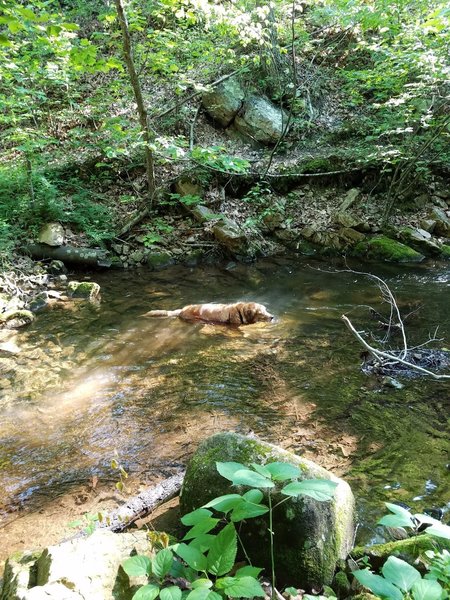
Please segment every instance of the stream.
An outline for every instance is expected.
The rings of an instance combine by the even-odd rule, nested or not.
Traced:
[[[422,378],[402,379],[403,389],[382,386],[378,378],[361,373],[361,349],[340,318],[345,312],[359,330],[377,331],[365,305],[388,314],[377,287],[369,279],[349,273],[327,273],[325,263],[285,258],[262,261],[251,265],[233,264],[198,268],[176,267],[156,273],[145,270],[90,273],[89,277],[100,284],[103,297],[98,305],[75,300],[39,313],[35,322],[17,335],[18,355],[0,358],[0,519],[1,559],[17,547],[16,541],[32,547],[33,531],[23,518],[9,532],[8,523],[29,511],[50,519],[56,500],[98,480],[113,489],[117,476],[110,467],[115,456],[127,472],[144,484],[173,473],[185,464],[201,439],[221,430],[251,431],[265,439],[302,454],[348,480],[357,498],[360,543],[381,539],[375,521],[385,512],[383,501],[405,501],[416,513],[425,509],[442,509],[448,522],[450,482],[449,431],[450,382]],[[422,343],[440,327],[436,336],[443,339],[436,347],[450,347],[450,267],[442,263],[421,265],[353,265],[383,277],[393,291],[403,312],[414,312],[405,325],[411,347]],[[275,321],[235,329],[143,316],[149,309],[175,309],[191,303],[239,301],[260,301],[277,317]],[[80,273],[70,278],[88,278]]]

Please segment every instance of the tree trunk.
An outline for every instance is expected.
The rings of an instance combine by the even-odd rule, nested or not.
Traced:
[[[105,528],[115,532],[119,532],[124,530],[136,520],[145,516],[162,504],[173,498],[179,494],[184,478],[185,472],[183,471],[163,481],[157,485],[142,492],[138,495],[130,499],[116,511],[103,517],[102,522],[98,522],[96,528]]]
[[[32,257],[38,259],[45,259],[60,260],[66,263],[83,266],[106,267],[112,266],[112,261],[107,251],[82,247],[64,246],[54,247],[44,244],[28,244],[22,249]]]
[[[146,170],[149,201],[149,207],[152,208],[155,191],[154,164],[154,160],[152,151],[149,145],[151,138],[148,122],[147,110],[145,106],[138,76],[135,68],[127,20],[122,2],[122,0],[115,0],[117,13],[122,33],[123,47],[124,57],[129,75],[138,110],[139,120],[143,138],[145,145]]]

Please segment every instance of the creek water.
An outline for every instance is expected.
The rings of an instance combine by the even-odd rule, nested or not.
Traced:
[[[360,372],[360,346],[339,318],[346,312],[359,330],[375,330],[366,306],[387,312],[376,286],[370,280],[350,273],[326,273],[324,263],[279,259],[250,264],[192,268],[178,267],[156,273],[148,271],[93,273],[89,276],[102,286],[102,301],[97,305],[76,301],[40,313],[36,321],[16,338],[22,351],[12,359],[1,359],[3,388],[0,403],[0,515],[7,521],[13,510],[47,506],[64,490],[71,490],[94,477],[115,480],[109,464],[116,453],[128,473],[168,475],[184,464],[201,439],[212,433],[225,430],[249,431],[319,462],[349,480],[357,499],[360,542],[378,538],[374,523],[385,512],[383,501],[404,501],[417,512],[431,507],[449,511],[449,428],[450,382],[422,378],[403,380],[403,389],[384,388],[378,379]],[[450,317],[449,313],[450,269],[444,264],[409,266],[370,265],[370,271],[386,279],[404,312],[416,311],[406,323],[411,346],[425,342],[439,325],[440,347],[450,344]],[[248,300],[264,303],[276,316],[275,322],[251,325],[239,329],[144,317],[146,311],[157,308],[174,309],[190,303]]]

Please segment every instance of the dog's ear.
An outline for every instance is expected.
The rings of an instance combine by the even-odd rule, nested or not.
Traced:
[[[245,318],[245,322],[249,324],[251,324],[255,323],[256,319],[257,311],[256,305],[253,303],[249,303],[244,306],[243,313]]]

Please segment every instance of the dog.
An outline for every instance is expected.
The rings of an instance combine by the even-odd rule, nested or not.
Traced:
[[[156,317],[177,317],[186,321],[198,321],[209,323],[232,325],[242,325],[253,324],[259,322],[269,322],[273,320],[274,316],[270,314],[264,305],[253,302],[239,302],[232,304],[225,304],[213,303],[189,305],[177,310],[153,310],[148,312],[143,316]]]

